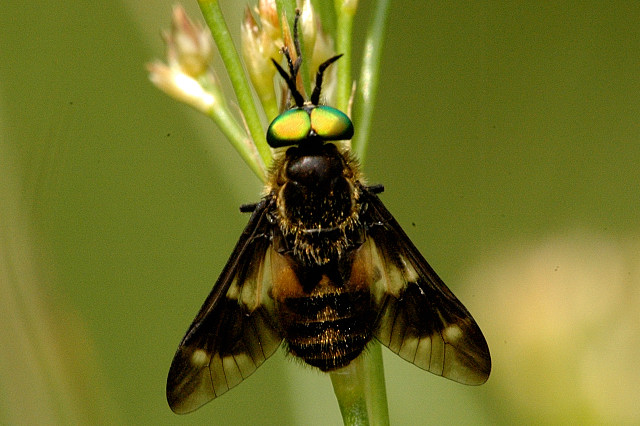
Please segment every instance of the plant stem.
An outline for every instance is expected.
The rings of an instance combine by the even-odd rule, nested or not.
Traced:
[[[337,62],[338,67],[337,78],[336,108],[346,112],[349,110],[349,101],[351,96],[352,84],[351,68],[352,52],[352,35],[353,19],[357,8],[353,5],[354,1],[350,0],[335,0],[335,6],[337,19],[336,38],[336,51],[343,54],[343,58]]]
[[[199,5],[206,22],[209,27],[231,81],[240,108],[243,114],[249,132],[265,167],[269,167],[272,160],[271,151],[266,141],[265,134],[254,102],[252,93],[239,56],[235,48],[220,8],[218,0],[198,0]]]
[[[335,394],[339,404],[345,425],[388,425],[389,421],[383,365],[380,344],[372,341],[366,352],[362,354],[348,366],[330,374]],[[361,74],[361,83],[357,100],[360,105],[361,111],[355,120],[357,128],[355,144],[357,148],[355,152],[362,162],[368,139],[372,113],[376,98],[380,57],[388,12],[389,0],[377,0],[374,17],[368,32]],[[352,89],[351,65],[352,57],[352,27],[357,4],[356,0],[335,0],[336,22],[336,51],[345,55],[338,63],[338,76],[336,108],[349,112],[349,107]]]
[[[347,366],[330,373],[332,383],[345,425],[349,426],[374,424],[383,426],[389,424],[385,385],[380,346],[379,342],[372,342],[369,348]]]
[[[375,104],[379,80],[379,75],[383,42],[385,34],[390,0],[376,0],[373,19],[366,38],[359,82],[359,89],[356,95],[356,103],[357,108],[355,116],[358,131],[352,141],[352,149],[362,165],[364,163],[367,145],[369,139],[371,123]]]
[[[370,417],[375,420],[375,424],[382,426],[389,425],[388,402],[387,404],[386,388],[384,372],[384,366],[382,356],[381,344],[374,340],[368,347],[368,351],[366,360],[368,364],[366,369],[369,373],[366,380],[367,385],[365,390],[366,394],[366,398],[369,403],[370,411]]]
[[[238,152],[243,160],[245,161],[262,182],[266,182],[266,170],[264,165],[255,146],[247,134],[234,117],[226,104],[224,96],[218,85],[209,85],[207,79],[202,79],[200,82],[203,87],[212,93],[215,93],[214,97],[220,101],[219,104],[209,110],[208,114]]]
[[[320,21],[322,25],[323,30],[328,33],[333,34],[335,33],[336,23],[336,15],[334,5],[332,2],[324,0],[311,0],[313,7],[320,17]]]

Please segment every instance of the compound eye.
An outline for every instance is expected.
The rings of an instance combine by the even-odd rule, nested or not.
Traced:
[[[275,118],[271,123],[267,132],[267,141],[270,146],[274,148],[286,146],[295,145],[307,138],[311,130],[311,119],[307,111],[297,108],[286,111]]]
[[[310,111],[311,123],[311,127],[321,140],[350,140],[353,136],[354,130],[353,125],[349,117],[340,110],[327,106],[319,106]]]

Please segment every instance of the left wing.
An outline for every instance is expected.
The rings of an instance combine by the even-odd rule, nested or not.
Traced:
[[[170,368],[167,383],[167,399],[172,410],[177,413],[191,412],[235,386],[252,373],[270,356],[275,352],[282,340],[274,318],[272,300],[267,294],[271,286],[271,273],[269,262],[272,248],[271,241],[271,226],[267,217],[268,202],[264,199],[256,207],[231,256],[209,295],[179,346]]]
[[[488,378],[491,368],[490,354],[485,338],[470,313],[447,287],[416,248],[391,214],[372,190],[363,187],[363,201],[367,206],[361,218],[367,229],[367,238],[360,250],[367,252],[366,256],[376,270],[376,281],[372,289],[379,311],[375,335],[380,342],[406,360],[423,369],[463,384],[476,385],[484,383]]]

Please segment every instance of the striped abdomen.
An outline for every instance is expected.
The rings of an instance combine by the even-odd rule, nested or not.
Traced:
[[[280,323],[289,352],[323,371],[331,370],[345,366],[358,356],[372,337],[374,317],[370,292],[363,290],[348,292],[330,285],[327,292],[315,291],[308,297],[285,298],[279,306]]]

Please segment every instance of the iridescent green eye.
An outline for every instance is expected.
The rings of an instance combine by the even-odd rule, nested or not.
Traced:
[[[268,129],[267,134],[267,141],[272,148],[293,145],[307,138],[311,129],[311,119],[307,111],[301,108],[299,109],[291,109],[281,114],[273,120]]]
[[[267,130],[267,141],[271,147],[275,148],[285,146],[296,145],[313,135],[317,139],[325,141],[338,140],[347,140],[352,138],[354,131],[352,122],[344,113],[334,108],[326,106],[310,106],[291,109],[283,113],[274,119]]]
[[[316,134],[323,140],[347,140],[352,138],[354,132],[353,125],[348,116],[339,110],[328,106],[319,106],[310,111],[311,123],[311,127]]]

